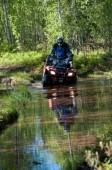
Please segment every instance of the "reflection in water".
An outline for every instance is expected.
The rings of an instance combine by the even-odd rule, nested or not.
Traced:
[[[78,113],[76,103],[76,96],[78,95],[77,90],[78,89],[74,86],[75,87],[66,87],[66,86],[64,87],[51,89],[47,91],[47,96],[48,100],[49,108],[53,110],[60,125],[62,125],[64,129],[68,134],[68,141],[70,154],[72,154],[70,139],[70,127],[73,123],[74,125],[75,117],[77,114]]]
[[[70,132],[70,125],[74,123],[75,117],[75,116],[78,112],[77,113],[76,100],[77,93],[76,88],[65,88],[61,87],[63,88],[58,88],[51,90],[47,92],[47,96],[49,105],[49,108],[53,110],[55,113],[57,119],[59,123],[59,124],[63,126],[65,131]]]
[[[72,87],[66,86],[55,87],[46,89],[42,89],[41,84],[29,88],[32,94],[33,100],[26,106],[25,110],[21,110],[18,122],[13,125],[8,127],[0,136],[0,170],[74,170],[77,163],[80,162],[80,154],[82,158],[81,150],[86,146],[90,146],[95,144],[97,137],[97,135],[102,133],[104,129],[108,127],[112,122],[112,80],[89,80],[85,79],[78,82],[77,86]]]

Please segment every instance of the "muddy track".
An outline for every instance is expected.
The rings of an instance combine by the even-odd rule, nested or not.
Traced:
[[[28,66],[24,65],[11,65],[9,66],[0,66],[0,71],[4,71],[9,72],[22,70],[21,71],[28,69]]]

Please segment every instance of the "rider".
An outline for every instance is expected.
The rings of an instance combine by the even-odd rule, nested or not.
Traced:
[[[48,57],[47,61],[50,62],[48,61],[53,61],[55,59],[61,59],[62,60],[67,58],[71,61],[73,61],[73,55],[68,44],[65,42],[64,41],[62,37],[58,37],[57,40],[57,42],[53,45],[51,53]]]

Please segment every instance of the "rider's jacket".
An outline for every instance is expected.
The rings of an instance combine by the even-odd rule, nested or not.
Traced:
[[[66,57],[72,55],[72,53],[68,44],[64,42],[62,45],[63,46],[60,46],[56,43],[54,44],[51,52],[51,56],[52,54],[54,58],[55,56],[59,58],[59,59],[63,59],[68,58]]]

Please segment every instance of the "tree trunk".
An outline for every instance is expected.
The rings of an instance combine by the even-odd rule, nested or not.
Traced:
[[[12,34],[12,30],[10,24],[8,14],[9,16],[9,9],[8,4],[8,0],[2,0],[1,3],[2,1],[2,6],[4,18],[5,26],[4,25],[6,37],[8,42],[12,44],[14,43],[13,35]]]
[[[62,37],[63,35],[62,22],[61,7],[61,2],[62,1],[58,0],[58,12],[60,25],[60,30]]]

